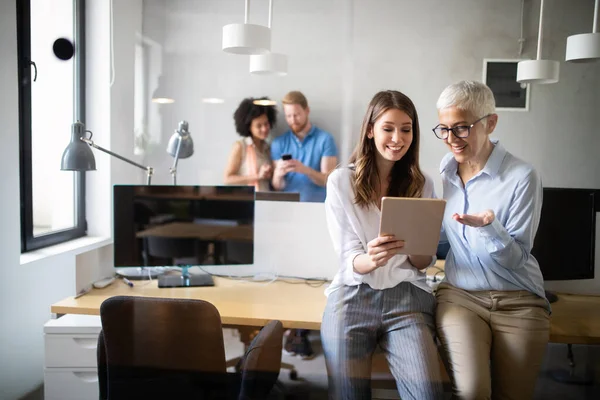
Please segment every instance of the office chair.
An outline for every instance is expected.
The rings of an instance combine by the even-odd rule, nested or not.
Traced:
[[[251,348],[251,342],[248,346],[249,338],[251,337],[259,330],[251,327],[237,327],[240,334],[240,339],[244,344],[245,348],[244,350],[247,355]],[[289,370],[289,376],[291,380],[298,380],[298,373],[294,365],[290,363],[280,362],[280,369],[285,369]],[[245,355],[235,357],[226,361],[226,368],[235,367],[235,370],[239,372],[239,369],[242,364],[242,361]],[[283,341],[283,332],[282,334],[282,343]]]
[[[258,334],[241,362],[239,373],[230,374],[226,372],[224,343],[220,316],[216,308],[210,303],[200,300],[151,298],[128,296],[116,296],[103,301],[100,310],[102,329],[99,335],[97,353],[100,399],[109,400],[138,398],[151,399],[175,398],[180,399],[263,399],[275,384],[279,372],[281,357],[282,330],[280,321],[272,321]]]

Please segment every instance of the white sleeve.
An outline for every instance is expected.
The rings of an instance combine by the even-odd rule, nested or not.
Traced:
[[[344,175],[338,170],[331,174],[328,179],[327,186],[327,196],[325,202],[326,215],[329,232],[332,239],[335,251],[338,256],[340,264],[340,271],[343,284],[352,286],[362,283],[363,275],[359,274],[354,271],[353,264],[354,258],[366,252],[364,247],[360,239],[351,223],[346,208],[351,204],[344,204],[342,198],[348,196],[348,193],[340,193],[339,182],[340,178],[344,180]]]

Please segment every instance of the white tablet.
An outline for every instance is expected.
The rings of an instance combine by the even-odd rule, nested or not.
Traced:
[[[380,235],[393,234],[397,239],[406,241],[404,247],[400,250],[400,254],[421,255],[435,255],[437,250],[446,201],[440,199],[393,197],[383,197],[381,206]]]

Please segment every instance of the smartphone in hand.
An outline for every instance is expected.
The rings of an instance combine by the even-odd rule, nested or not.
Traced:
[[[281,158],[282,160],[287,161],[292,159],[292,158],[291,154],[283,154]]]

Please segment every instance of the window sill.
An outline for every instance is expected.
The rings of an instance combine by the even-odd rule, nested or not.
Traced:
[[[21,254],[20,259],[20,265],[24,265],[61,255],[76,255],[100,248],[110,244],[113,242],[112,238],[102,237],[86,236],[84,237],[68,241],[60,244],[29,252]]]

